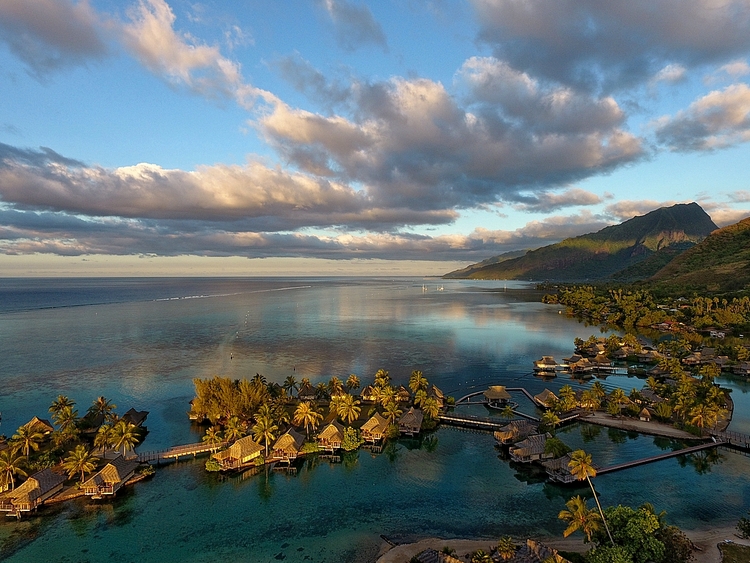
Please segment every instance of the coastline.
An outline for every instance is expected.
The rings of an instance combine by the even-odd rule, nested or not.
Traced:
[[[375,563],[402,563],[426,549],[431,548],[439,551],[446,545],[456,550],[456,556],[463,560],[468,560],[464,556],[480,549],[487,551],[496,545],[499,538],[448,539],[432,538],[425,538],[416,542],[392,546],[385,544]],[[693,563],[721,563],[722,555],[718,548],[718,544],[727,540],[741,545],[750,546],[750,540],[742,539],[736,535],[736,526],[724,526],[717,528],[708,528],[683,531],[696,546]],[[589,550],[589,544],[584,544],[581,534],[576,534],[567,538],[561,536],[547,537],[542,536],[533,538],[550,547],[560,551],[568,551],[581,553]],[[518,544],[524,543],[526,538],[513,537],[514,541]]]

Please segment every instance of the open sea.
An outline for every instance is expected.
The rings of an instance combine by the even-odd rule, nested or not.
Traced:
[[[522,282],[352,278],[122,279],[0,279],[0,434],[11,435],[34,415],[47,419],[50,402],[61,393],[74,399],[81,414],[98,395],[112,399],[121,414],[131,407],[149,411],[147,439],[138,449],[146,451],[199,441],[202,429],[186,419],[195,377],[252,378],[257,372],[280,384],[289,374],[317,382],[356,373],[366,385],[380,367],[389,371],[395,384],[406,384],[412,369],[422,370],[429,381],[457,398],[494,384],[526,388],[533,394],[567,384],[585,387],[563,375],[547,382],[531,375],[531,361],[547,354],[562,359],[573,352],[573,339],[600,333],[558,313],[559,307],[540,304],[540,294]],[[425,437],[391,443],[380,455],[360,449],[336,464],[308,459],[294,475],[272,471],[226,478],[203,470],[204,458],[162,466],[153,478],[122,491],[112,501],[97,503],[81,500],[43,508],[36,516],[0,521],[0,560],[16,563],[116,561],[120,563],[311,562],[372,562],[383,545],[382,535],[399,542],[432,535],[446,538],[561,535],[564,525],[556,517],[570,496],[587,493],[587,488],[550,486],[539,474],[502,459],[491,434],[443,427]],[[667,510],[667,521],[687,529],[732,525],[750,509],[750,458],[723,448],[717,454],[694,454],[595,478],[603,505],[652,503],[658,510]],[[570,447],[586,449],[601,467],[683,446],[669,440],[575,424],[557,433]],[[750,433],[750,385],[742,379],[722,378],[719,382],[733,390],[735,413],[730,429]],[[610,376],[603,380],[604,387],[641,388],[644,381],[630,376]],[[535,410],[520,394],[514,398],[528,414]],[[489,416],[484,407],[473,406],[463,411]]]

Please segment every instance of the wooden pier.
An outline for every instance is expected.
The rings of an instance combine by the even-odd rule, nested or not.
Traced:
[[[154,461],[158,463],[178,460],[182,457],[192,456],[195,457],[202,454],[212,453],[227,445],[227,443],[219,444],[208,444],[205,442],[190,444],[180,445],[167,449],[163,450],[138,453],[138,460],[142,463],[149,463]]]
[[[652,456],[632,461],[601,468],[597,470],[597,475],[600,475],[630,468],[670,458],[688,454],[703,450],[717,447],[721,445],[726,445],[722,441],[718,441],[705,443],[699,445],[686,448]]]
[[[474,415],[459,415],[452,413],[448,413],[439,415],[439,420],[444,423],[464,427],[490,431],[498,430],[507,425],[510,421],[495,418],[472,416]]]

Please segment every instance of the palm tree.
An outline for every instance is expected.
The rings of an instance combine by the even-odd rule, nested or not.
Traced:
[[[132,449],[138,444],[140,440],[137,426],[124,420],[119,420],[112,428],[112,439],[114,448],[118,450],[121,448],[123,457],[128,449]]]
[[[82,484],[85,478],[85,474],[93,472],[99,459],[92,454],[83,444],[78,444],[74,450],[69,452],[62,465],[64,469],[68,471],[69,478],[73,478],[74,475],[80,472]]]
[[[388,371],[380,369],[375,373],[374,380],[374,385],[377,387],[383,387],[389,384],[390,378]]]
[[[275,433],[278,429],[278,426],[273,423],[273,419],[269,416],[261,416],[256,419],[257,421],[252,430],[255,440],[259,442],[262,441],[265,445],[265,457],[268,458],[268,449],[269,445],[276,437]]]
[[[554,430],[558,424],[560,424],[561,420],[554,411],[548,410],[543,413],[541,417],[541,422],[542,426],[551,430],[554,432]]]
[[[94,400],[93,404],[88,408],[88,413],[93,416],[100,414],[104,416],[106,420],[113,420],[114,416],[114,410],[118,407],[109,400],[102,396],[101,396]]]
[[[98,430],[96,435],[94,439],[94,446],[101,449],[103,451],[112,446],[114,437],[113,428],[111,424],[103,424]]]
[[[54,415],[61,411],[63,408],[68,407],[72,408],[75,404],[75,401],[71,400],[71,399],[64,395],[59,395],[52,403],[48,410]]]
[[[560,511],[558,518],[568,522],[568,526],[563,534],[566,538],[576,531],[581,531],[585,534],[587,543],[592,542],[592,535],[599,529],[601,518],[598,512],[594,509],[589,509],[586,505],[586,500],[580,496],[575,496],[566,502],[567,510]]]
[[[511,537],[509,536],[505,536],[500,538],[497,547],[497,553],[502,560],[508,560],[513,558],[516,551],[516,547]]]
[[[590,486],[597,506],[609,538],[614,547],[614,543],[595,490],[590,478],[596,476],[596,471],[592,464],[592,460],[591,455],[582,450],[576,450],[571,455],[571,461],[568,463],[571,474],[579,480],[586,480]]]
[[[331,397],[339,395],[343,393],[344,385],[340,379],[333,375],[329,381],[327,388],[329,393]]]
[[[321,382],[315,386],[315,395],[316,399],[325,400],[328,396],[328,387],[325,383]]]
[[[402,410],[398,406],[394,399],[384,405],[384,413],[385,417],[389,420],[390,424],[394,424],[396,419],[402,415]]]
[[[224,429],[225,439],[230,442],[233,442],[245,435],[245,429],[244,424],[240,421],[238,417],[232,415],[227,422]]]
[[[9,484],[12,491],[14,489],[15,479],[16,475],[24,477],[28,475],[23,468],[25,461],[23,457],[17,455],[18,452],[9,447],[0,453],[0,491],[5,490]]]
[[[354,421],[358,419],[361,412],[360,401],[355,399],[352,395],[347,394],[342,396],[337,407],[337,415],[344,421],[346,421],[350,426]]]
[[[309,436],[310,428],[316,428],[322,419],[323,417],[320,413],[316,411],[313,405],[308,400],[299,404],[295,412],[292,420],[295,425],[300,425],[305,427],[307,435]]]
[[[73,409],[71,405],[67,405],[62,407],[53,414],[53,420],[58,425],[61,432],[65,433],[67,430],[76,426],[79,420],[78,411]]]
[[[34,431],[27,426],[21,426],[12,437],[11,441],[16,450],[21,449],[25,455],[27,462],[31,451],[31,450],[38,451],[40,444],[44,437],[42,433]]]
[[[601,406],[601,402],[597,395],[591,390],[584,390],[581,396],[581,406],[593,412]]]
[[[350,374],[347,379],[345,384],[347,388],[351,391],[360,387],[360,378],[354,374]]]
[[[422,408],[423,412],[429,419],[436,420],[440,413],[440,407],[436,399],[432,397],[428,397],[423,403]]]
[[[424,376],[422,372],[418,370],[414,370],[411,374],[408,385],[414,394],[419,390],[426,390],[428,385],[428,381]]]
[[[491,563],[492,559],[491,559],[490,555],[483,550],[479,549],[472,555],[471,559],[471,563]]]
[[[389,385],[386,385],[382,387],[381,386],[378,396],[380,402],[384,407],[388,403],[396,401],[396,393],[394,388]]]
[[[515,415],[512,405],[508,404],[501,410],[500,415],[507,420],[511,420]]]
[[[292,390],[298,390],[298,385],[296,379],[293,375],[286,376],[286,378],[282,386],[283,390],[284,388],[290,395]]]
[[[413,401],[415,406],[419,406],[423,404],[424,402],[428,397],[426,391],[422,389],[419,389],[415,392],[414,397],[414,401]]]
[[[601,382],[597,381],[592,384],[591,391],[595,393],[597,397],[601,400],[603,400],[606,395],[606,392]]]
[[[223,441],[223,438],[221,434],[220,427],[212,426],[207,429],[205,434],[202,438],[202,441],[210,445],[216,447],[211,451],[215,451],[218,447]]]

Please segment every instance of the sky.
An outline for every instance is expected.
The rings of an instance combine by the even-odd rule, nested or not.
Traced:
[[[750,215],[750,0],[306,0],[235,0],[231,2],[172,0],[0,0],[0,276],[115,275],[436,275],[512,250],[534,248],[600,229],[663,206],[697,201],[720,227]]]

